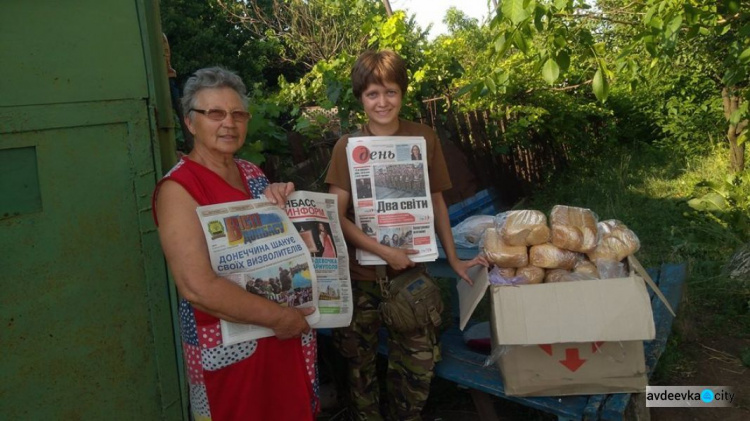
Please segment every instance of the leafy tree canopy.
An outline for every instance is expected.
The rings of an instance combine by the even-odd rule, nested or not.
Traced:
[[[567,81],[559,79],[567,72],[573,56],[583,69],[596,97],[603,102],[609,96],[612,83],[617,73],[632,86],[670,72],[676,67],[691,66],[714,81],[716,97],[721,98],[727,125],[726,136],[731,148],[732,167],[736,172],[744,169],[744,142],[747,136],[750,55],[750,3],[743,0],[710,1],[706,0],[648,0],[641,2],[628,2],[617,0],[601,0],[593,8],[583,0],[538,1],[534,0],[505,0],[490,24],[495,30],[495,61],[500,63],[508,52],[519,51],[535,62],[546,82],[552,85],[565,85]],[[505,81],[493,79],[471,88],[491,87]]]

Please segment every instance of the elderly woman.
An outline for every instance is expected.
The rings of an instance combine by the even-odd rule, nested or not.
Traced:
[[[315,394],[315,337],[304,317],[315,310],[285,307],[254,294],[218,275],[212,270],[205,238],[196,213],[198,206],[257,198],[264,194],[269,201],[283,207],[294,187],[292,183],[270,183],[258,166],[233,157],[244,143],[249,119],[245,86],[237,74],[215,67],[198,70],[185,84],[182,106],[186,112],[185,123],[195,139],[194,147],[158,184],[153,197],[155,217],[163,250],[180,296],[179,308],[184,357],[187,364],[193,418],[197,420],[215,420],[314,419],[318,400]],[[275,332],[275,336],[231,345],[223,345],[219,319],[268,327]]]

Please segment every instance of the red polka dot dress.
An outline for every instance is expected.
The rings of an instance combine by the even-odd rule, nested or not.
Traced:
[[[189,385],[191,411],[195,420],[312,420],[319,409],[318,398],[316,340],[314,330],[300,338],[282,340],[272,337],[229,345],[223,345],[219,319],[195,308],[186,300],[180,298],[179,311],[183,352]],[[249,199],[260,196],[269,183],[262,171],[256,166],[244,160],[235,160],[239,170],[246,181],[247,191],[240,191],[228,184],[219,175],[184,156],[178,164],[161,180],[173,180],[182,185],[201,206]],[[155,205],[159,185],[152,199]]]

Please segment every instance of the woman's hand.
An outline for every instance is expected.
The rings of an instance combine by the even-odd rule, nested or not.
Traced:
[[[481,265],[485,267],[489,267],[489,263],[483,254],[480,254],[471,260],[456,260],[449,263],[457,275],[466,282],[470,285],[473,285],[473,281],[469,277],[467,271],[472,267],[477,265]]]
[[[304,317],[315,312],[315,307],[295,308],[283,307],[280,313],[280,316],[272,328],[276,337],[282,340],[300,336],[303,333],[308,333],[311,328]]]
[[[270,203],[274,204],[278,206],[283,209],[285,208],[287,198],[291,193],[295,191],[295,185],[291,182],[284,183],[273,183],[266,187],[263,193]]]
[[[403,249],[388,247],[389,248],[388,252],[381,256],[393,270],[399,271],[408,268],[412,267],[416,264],[409,258],[409,255],[417,254],[420,253],[416,250],[410,249]]]

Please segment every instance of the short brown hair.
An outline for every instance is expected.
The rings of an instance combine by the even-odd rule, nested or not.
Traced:
[[[353,93],[357,99],[361,99],[362,93],[366,90],[369,85],[374,84],[382,85],[387,82],[395,83],[402,89],[402,95],[405,94],[408,86],[408,78],[405,61],[399,55],[392,51],[387,50],[377,52],[373,51],[367,51],[359,56],[354,65],[351,74]]]

